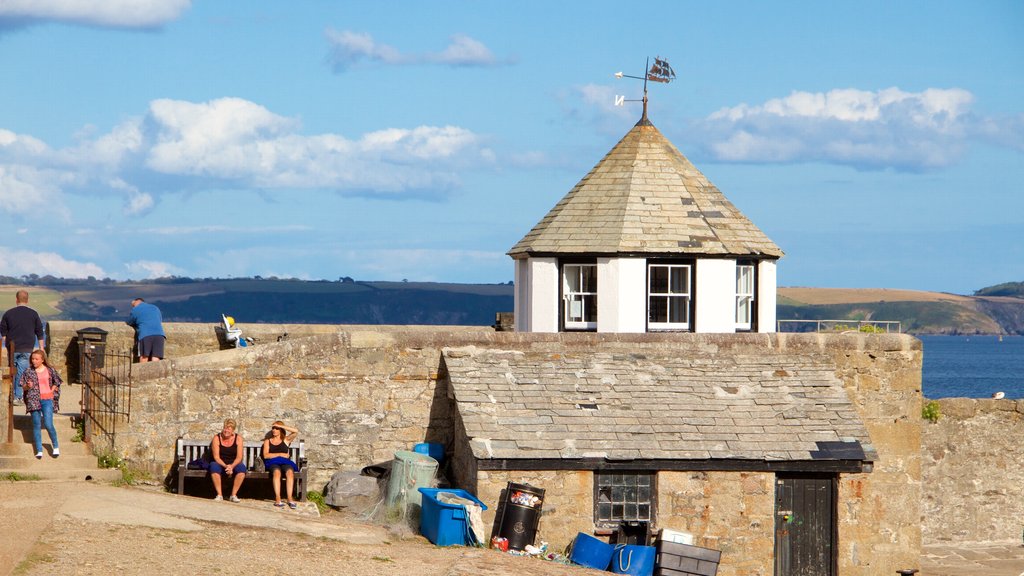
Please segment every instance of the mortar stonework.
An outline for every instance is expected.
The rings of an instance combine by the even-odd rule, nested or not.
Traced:
[[[773,354],[793,350],[830,360],[869,432],[878,456],[872,472],[839,476],[839,573],[844,576],[874,576],[917,565],[921,539],[920,392],[921,348],[917,339],[897,335],[693,334],[527,334],[467,328],[347,326],[315,327],[325,332],[294,338],[301,331],[288,327],[289,338],[281,342],[271,341],[244,349],[217,351],[212,325],[173,325],[168,326],[169,342],[192,339],[195,355],[168,354],[168,361],[134,366],[130,422],[118,427],[115,450],[132,464],[163,477],[171,471],[176,437],[211,438],[226,417],[235,418],[246,440],[259,440],[276,418],[299,427],[311,466],[311,489],[320,490],[336,470],[358,470],[369,464],[392,460],[394,452],[424,441],[444,443],[450,455],[448,477],[478,495],[490,508],[487,522],[493,522],[498,496],[508,481],[532,483],[547,490],[540,535],[556,550],[568,544],[577,531],[593,531],[593,475],[591,471],[478,471],[447,389],[439,385],[442,348],[470,346],[551,353],[597,349],[633,353],[649,348],[690,356],[712,357],[733,354]],[[762,472],[661,472],[658,477],[659,491],[658,526],[693,531],[699,542],[724,551],[721,576],[773,574],[774,474]],[[54,347],[67,342],[82,325],[51,323]],[[283,331],[281,326],[265,326],[267,334]]]
[[[938,422],[925,422],[922,447],[924,488],[922,502],[923,539],[926,544],[946,542],[988,542],[1021,543],[1024,532],[1024,500],[1021,495],[1024,484],[1024,444],[1020,440],[1024,424],[1024,400],[947,398],[938,400],[940,415]]]

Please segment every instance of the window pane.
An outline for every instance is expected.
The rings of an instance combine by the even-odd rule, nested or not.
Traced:
[[[611,503],[611,491],[610,487],[605,487],[600,487],[599,490],[598,499],[600,503]]]
[[[689,294],[689,267],[675,267],[672,268],[670,292],[674,294]]]
[[[737,266],[737,293],[740,294],[748,295],[753,293],[753,266],[745,265]]]
[[[620,504],[612,504],[612,519],[624,519],[624,505]]]
[[[602,503],[598,505],[598,520],[612,520],[612,504],[606,504]]]
[[[580,296],[572,296],[569,302],[568,320],[574,322],[580,322],[583,318],[583,302]]]
[[[583,321],[588,322],[597,322],[597,307],[596,305],[597,295],[587,295],[582,297],[583,303]]]
[[[663,297],[656,297],[652,296],[649,300],[649,321],[663,323],[668,321],[668,299]]]
[[[624,511],[624,519],[629,520],[636,520],[638,513],[638,508],[637,504],[633,503],[631,504],[626,504]]]
[[[669,316],[668,321],[674,323],[684,323],[688,322],[688,298],[680,296],[669,297]]]
[[[664,266],[652,266],[649,268],[650,286],[649,292],[654,293],[665,293],[668,291],[669,281],[669,269]]]
[[[746,324],[750,323],[751,311],[751,299],[747,296],[737,296],[737,315],[736,322],[742,324]]]
[[[624,501],[624,489],[621,485],[612,487],[612,499],[613,503],[619,503]]]
[[[597,292],[597,281],[596,266],[592,265],[588,265],[586,266],[581,266],[582,281],[582,292]]]
[[[635,486],[627,486],[624,490],[624,501],[629,502],[635,502],[637,498],[637,490]]]
[[[640,504],[638,507],[638,520],[650,520],[650,505],[646,504]]]
[[[565,278],[567,291],[571,293],[576,293],[580,292],[581,285],[580,270],[580,266],[565,266]]]

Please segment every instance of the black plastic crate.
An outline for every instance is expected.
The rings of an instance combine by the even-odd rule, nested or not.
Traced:
[[[721,556],[721,551],[668,541],[659,540],[656,544],[656,552],[654,576],[716,576]]]

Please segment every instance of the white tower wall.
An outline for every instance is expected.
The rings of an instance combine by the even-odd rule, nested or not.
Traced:
[[[598,285],[598,332],[629,333],[641,333],[646,331],[646,259],[640,258],[598,258],[597,263]]]
[[[754,297],[758,299],[757,308],[757,332],[766,333],[776,333],[777,280],[777,261],[771,260],[763,260],[758,263],[757,276],[757,293]]]
[[[736,260],[726,259],[697,259],[695,272],[696,284],[693,296],[695,300],[695,332],[706,333],[735,333]]]
[[[515,276],[514,309],[516,330],[522,332],[539,332],[552,333],[558,331],[559,321],[559,276],[557,258],[527,258],[516,260]]]

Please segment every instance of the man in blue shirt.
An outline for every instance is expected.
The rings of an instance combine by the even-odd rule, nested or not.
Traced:
[[[162,325],[162,316],[159,308],[154,305],[147,303],[141,298],[137,298],[132,301],[132,308],[129,318],[126,323],[136,329],[136,336],[138,343],[139,362],[157,361],[164,358],[164,346],[166,338]]]
[[[0,320],[0,346],[7,346],[13,343],[13,349],[8,350],[13,357],[16,368],[13,386],[14,404],[21,405],[23,392],[20,378],[29,365],[29,358],[33,350],[45,347],[43,326],[39,314],[33,309],[28,306],[29,296],[27,290],[18,290],[16,294],[16,306],[5,312]]]

